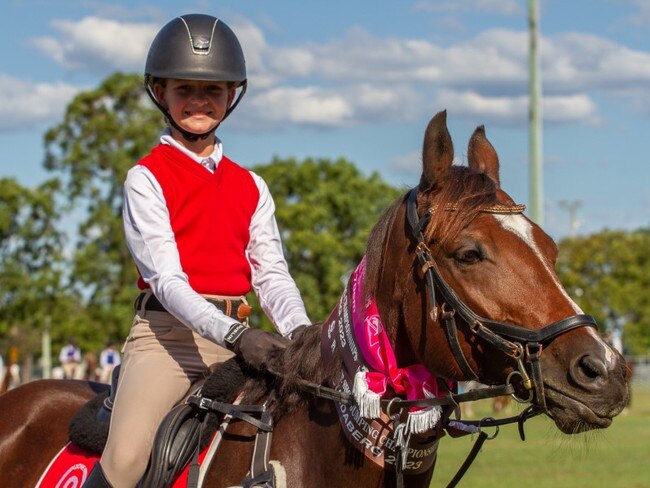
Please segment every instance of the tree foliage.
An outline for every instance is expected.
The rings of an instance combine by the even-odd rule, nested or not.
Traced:
[[[76,96],[68,106],[63,121],[45,134],[45,168],[59,175],[61,182],[61,197],[67,204],[68,215],[82,219],[77,230],[75,247],[71,262],[70,288],[85,299],[91,324],[90,329],[99,339],[124,337],[129,328],[133,297],[133,287],[138,274],[125,244],[121,218],[123,184],[127,172],[156,142],[162,126],[161,116],[148,102],[144,93],[140,76],[117,73],[109,77],[95,90],[83,92]]]
[[[650,229],[629,232],[608,230],[591,235],[563,240],[559,246],[558,272],[562,281],[583,310],[596,318],[603,329],[623,324],[623,339],[626,352],[637,354],[647,354],[650,349],[650,301],[648,293],[650,289]]]
[[[63,234],[57,226],[58,214],[55,203],[55,194],[59,187],[55,180],[46,181],[35,189],[25,188],[13,179],[3,178],[0,182],[0,306],[2,312],[0,319],[0,338],[4,338],[5,347],[19,343],[31,346],[38,344],[39,332],[54,306],[64,293],[62,286]]]
[[[294,159],[281,160],[276,158],[269,164],[253,168],[267,183],[276,203],[276,217],[280,228],[289,268],[301,292],[310,318],[314,321],[324,320],[335,305],[350,274],[363,256],[369,231],[382,213],[400,192],[383,181],[376,172],[366,177],[348,160],[341,158],[334,161],[326,159],[307,159],[299,163]]]
[[[98,349],[104,339],[123,340],[130,326],[137,270],[124,242],[121,218],[123,181],[129,168],[155,145],[162,126],[162,118],[145,97],[140,76],[116,73],[105,80],[97,89],[80,93],[68,106],[63,120],[45,134],[45,166],[53,178],[31,190],[10,179],[0,180],[0,348],[10,341],[27,345],[27,351],[37,352],[40,345],[38,334],[49,320],[55,349],[73,334],[85,349]],[[290,270],[303,296],[309,316],[316,322],[325,319],[337,301],[347,278],[364,254],[368,233],[386,207],[397,197],[399,192],[375,173],[365,177],[348,159],[277,159],[252,169],[265,179],[276,202],[276,213]],[[557,272],[582,309],[594,315],[604,327],[616,320],[625,321],[624,343],[628,351],[642,354],[650,351],[650,255],[650,230],[631,232],[608,231],[561,241]],[[253,322],[269,328],[270,324],[258,310]]]

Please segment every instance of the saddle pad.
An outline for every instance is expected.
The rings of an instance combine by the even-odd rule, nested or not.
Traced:
[[[69,441],[53,459],[42,475],[35,488],[57,488],[78,487],[82,486],[89,474],[95,462],[99,460],[99,456],[95,454],[91,454],[81,449]]]
[[[42,475],[35,488],[58,488],[81,487],[88,476],[94,465],[95,461],[99,461],[100,456],[83,450],[69,441],[53,459]],[[172,488],[186,488],[189,469],[189,464],[183,470],[173,484]],[[199,457],[199,464],[202,463],[208,448],[206,447]]]

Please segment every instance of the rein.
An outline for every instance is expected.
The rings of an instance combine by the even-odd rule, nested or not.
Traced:
[[[439,319],[445,331],[452,353],[466,379],[479,380],[478,376],[469,363],[459,342],[456,316],[460,317],[462,324],[473,334],[516,361],[517,367],[508,376],[504,385],[480,388],[461,394],[455,394],[450,390],[445,396],[410,400],[406,400],[398,397],[380,400],[381,407],[391,419],[396,431],[403,412],[413,407],[452,406],[458,412],[459,403],[501,396],[510,395],[520,403],[532,403],[518,415],[501,419],[487,417],[480,420],[461,420],[457,413],[458,421],[448,419],[444,428],[454,437],[470,433],[478,433],[478,437],[466,459],[447,487],[455,487],[473,462],[485,441],[496,438],[501,425],[517,423],[521,440],[525,440],[524,423],[531,418],[547,411],[540,360],[543,348],[556,338],[572,330],[584,327],[598,328],[595,320],[591,315],[579,314],[570,316],[535,330],[482,317],[463,302],[443,278],[422,233],[429,224],[434,209],[428,209],[420,219],[417,210],[417,187],[409,191],[407,202],[407,219],[413,238],[417,241],[416,254],[422,271],[431,308],[429,314],[434,321]],[[346,405],[355,403],[354,394],[300,379],[293,379],[292,383],[301,390],[314,396]],[[513,214],[522,213],[525,207],[521,205],[498,205],[479,209],[484,213]],[[404,486],[403,471],[404,449],[400,449],[395,467],[398,488]],[[517,375],[521,378],[523,387],[530,393],[527,399],[518,398],[512,381]],[[284,374],[267,368],[271,375],[283,380]],[[492,436],[485,432],[484,428],[496,428]],[[452,206],[445,209],[453,211],[458,209]],[[441,295],[439,306],[436,291]]]
[[[426,281],[426,286],[431,306],[430,315],[433,320],[440,318],[445,330],[453,355],[466,378],[478,380],[478,376],[469,364],[459,343],[456,321],[457,314],[472,333],[515,360],[518,368],[509,375],[507,384],[515,374],[521,377],[524,388],[529,391],[529,398],[524,400],[516,399],[523,402],[533,401],[533,389],[537,403],[543,411],[547,410],[540,360],[543,347],[559,336],[577,328],[588,327],[597,328],[597,323],[591,315],[579,314],[570,316],[536,330],[527,329],[522,326],[495,321],[476,314],[468,305],[464,303],[442,277],[422,234],[431,220],[432,210],[426,211],[421,219],[417,215],[417,188],[412,188],[408,194],[407,209],[407,218],[413,237],[417,240],[416,254]],[[480,210],[487,213],[521,213],[524,207],[520,205],[506,206],[501,205]],[[438,307],[436,299],[436,287],[442,296],[442,304]],[[526,364],[530,365],[532,379],[527,371]]]
[[[447,421],[445,428],[449,432],[451,428],[458,433],[452,437],[472,433],[479,433],[471,450],[451,481],[447,484],[447,488],[454,488],[466,473],[486,441],[496,438],[499,432],[499,426],[517,423],[521,440],[525,441],[524,422],[544,412],[535,405],[530,405],[519,414],[514,416],[498,419],[488,417],[478,420]],[[460,394],[455,394],[450,391],[443,397],[428,398],[417,400],[405,400],[398,397],[390,399],[381,399],[381,407],[391,419],[394,426],[399,425],[402,412],[412,407],[449,406],[454,406],[459,418],[459,407],[461,403],[508,395],[514,396],[515,392],[514,386],[510,383],[499,386],[491,386],[479,388]],[[302,379],[295,379],[291,381],[301,390],[316,397],[348,405],[352,404],[356,401],[352,393],[344,392]],[[402,466],[404,453],[401,449],[397,454],[401,458],[395,464],[397,483],[397,488],[403,488],[404,484]],[[284,374],[267,367],[267,372],[280,379],[285,378]],[[497,429],[491,435],[485,432],[484,428],[493,428]]]

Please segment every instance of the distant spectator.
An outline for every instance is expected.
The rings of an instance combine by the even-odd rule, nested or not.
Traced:
[[[19,355],[17,346],[12,346],[9,351],[7,368],[8,382],[8,388],[10,389],[20,385],[21,383],[20,371],[20,367],[18,363]]]
[[[74,338],[72,338],[61,350],[59,357],[59,360],[63,369],[65,379],[70,379],[76,378],[76,372],[81,362],[81,352]]]
[[[100,370],[99,381],[106,383],[110,383],[112,373],[114,368],[121,363],[121,358],[120,354],[116,349],[114,343],[109,341],[106,345],[105,349],[101,351],[99,360],[100,366]]]
[[[623,354],[622,331],[620,328],[612,328],[607,334],[605,338],[608,344],[614,348],[617,351],[622,354]]]

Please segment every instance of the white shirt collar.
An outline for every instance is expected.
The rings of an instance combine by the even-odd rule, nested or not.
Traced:
[[[211,155],[207,157],[201,157],[196,154],[185,147],[173,138],[169,129],[170,128],[165,128],[160,138],[160,142],[163,144],[171,145],[198,163],[202,165],[212,172],[214,171],[221,160],[223,155],[222,143],[219,138],[215,136],[215,142],[214,149]]]

